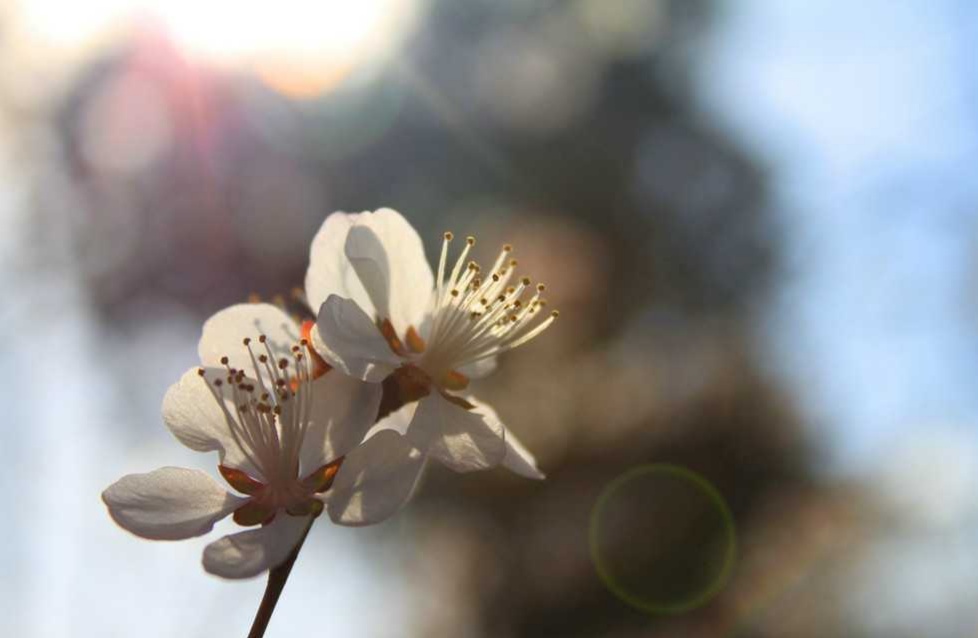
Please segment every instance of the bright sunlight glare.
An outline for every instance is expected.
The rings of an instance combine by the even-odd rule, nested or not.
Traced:
[[[16,11],[29,39],[40,45],[77,54],[83,53],[133,23],[149,24],[162,29],[186,55],[220,64],[248,68],[256,72],[273,87],[291,95],[308,96],[324,92],[356,65],[383,56],[403,34],[414,17],[414,0],[317,0],[267,0],[248,3],[234,0],[88,0],[82,3],[57,0],[23,0]]]

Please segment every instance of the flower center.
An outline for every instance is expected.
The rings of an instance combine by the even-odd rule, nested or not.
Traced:
[[[474,261],[465,262],[476,239],[469,237],[446,279],[446,265],[452,233],[446,232],[439,261],[430,329],[427,344],[420,340],[422,352],[417,364],[446,389],[461,389],[468,382],[458,369],[498,355],[518,347],[535,338],[550,326],[559,314],[556,310],[548,314],[542,311],[547,302],[542,296],[546,286],[542,283],[532,287],[529,277],[515,277],[516,259],[511,259],[512,245],[504,245],[493,266],[486,272]],[[413,339],[409,331],[407,341]]]
[[[199,368],[198,373],[205,382],[222,411],[233,438],[249,462],[261,472],[264,483],[241,470],[218,466],[230,486],[253,497],[235,513],[235,520],[245,525],[267,522],[281,508],[293,513],[308,513],[316,509],[313,494],[328,488],[338,464],[317,469],[304,479],[299,480],[301,446],[310,425],[311,381],[322,373],[319,363],[312,357],[307,338],[291,348],[291,356],[276,359],[265,335],[259,335],[255,344],[251,338],[244,338],[242,356],[250,362],[255,372],[254,378],[247,376],[244,370],[232,366],[228,355],[222,356],[221,362],[225,369],[221,372]]]

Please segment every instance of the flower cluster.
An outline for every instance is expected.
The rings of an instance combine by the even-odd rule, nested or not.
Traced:
[[[283,564],[324,509],[338,525],[366,525],[386,520],[412,496],[425,465],[432,459],[460,473],[502,466],[528,478],[543,478],[533,457],[504,426],[494,411],[467,392],[470,381],[492,372],[498,355],[528,342],[550,326],[558,314],[545,310],[544,286],[517,275],[510,245],[503,246],[491,269],[466,260],[475,240],[467,237],[454,261],[449,259],[453,236],[445,232],[436,276],[428,265],[420,236],[402,216],[389,208],[357,214],[335,213],[327,218],[313,241],[304,292],[316,320],[300,323],[277,306],[261,303],[236,305],[219,312],[205,323],[198,350],[200,365],[189,370],[167,391],[162,408],[164,422],[178,440],[195,451],[219,453],[218,471],[230,490],[202,471],[170,467],[123,477],[102,493],[112,518],[127,530],[148,539],[173,540],[203,535],[227,515],[247,530],[225,536],[205,547],[202,563],[207,571],[228,578],[250,577]]]

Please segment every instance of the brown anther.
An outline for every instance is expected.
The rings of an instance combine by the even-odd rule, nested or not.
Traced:
[[[243,339],[243,345],[246,346],[250,345],[251,339],[248,337],[247,337]]]
[[[268,392],[263,392],[260,397],[261,402],[262,401],[266,401],[268,400],[270,395],[269,394]]]
[[[279,360],[278,364],[278,368],[283,370],[287,368],[288,366],[288,360],[284,358],[283,358]]]
[[[503,252],[510,252],[513,250],[513,246],[510,244],[504,244],[502,248]]]
[[[516,259],[512,259],[509,263],[510,267],[515,267],[518,265],[518,261]]]
[[[256,405],[256,410],[261,413],[266,414],[271,411],[271,407],[267,403],[261,402]]]
[[[294,353],[299,351],[300,349],[298,345],[294,345],[291,347],[291,351]]]
[[[229,359],[226,355],[221,357],[220,362],[223,365],[227,365],[229,361]]]
[[[259,342],[264,344],[267,340],[267,336],[265,335],[260,335],[259,338]]]
[[[501,275],[493,273],[495,274],[492,274],[492,278],[494,282],[498,282],[500,278],[500,276]]]
[[[536,288],[538,292],[543,292],[546,288],[545,284],[541,283],[539,283]]]
[[[466,239],[467,244],[470,246],[474,246],[474,245],[476,241],[474,237],[469,235]]]
[[[248,303],[252,303],[252,304],[261,302],[261,297],[257,292],[252,292],[247,296]]]
[[[460,292],[456,289],[453,289],[450,293],[452,297],[458,297],[459,293]]]
[[[267,363],[268,359],[269,358],[265,355],[263,354],[258,356],[258,358],[261,363]]]
[[[515,287],[511,286],[508,286],[510,287],[507,287],[506,291],[508,294],[512,294],[516,291]]]
[[[524,277],[522,280],[522,284],[525,286],[526,286],[530,285],[531,281],[528,277]]]
[[[276,384],[278,387],[282,387],[286,385],[286,381],[283,379],[278,379],[277,381],[276,379]]]
[[[223,385],[223,381],[220,379],[216,379],[213,381],[213,385],[217,387],[221,387]]]
[[[559,311],[555,310],[551,312],[551,316],[554,318],[556,318],[560,315]]]
[[[454,237],[453,233],[449,231],[448,231],[444,233],[444,239],[447,241],[451,241]]]
[[[282,410],[281,406],[277,405],[273,408],[272,412],[273,411],[275,415],[280,416],[282,412]]]
[[[301,347],[305,347],[309,345],[309,343],[308,339],[303,338],[300,342]]]
[[[198,372],[197,370],[199,376],[204,377],[205,375],[205,369],[203,368],[198,368]]]

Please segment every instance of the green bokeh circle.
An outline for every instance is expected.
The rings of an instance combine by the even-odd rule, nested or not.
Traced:
[[[622,600],[640,610],[655,614],[680,614],[696,608],[706,603],[726,585],[734,566],[736,554],[736,534],[732,514],[717,489],[704,478],[688,469],[670,464],[649,464],[633,468],[615,479],[607,485],[598,498],[591,513],[589,529],[589,541],[592,560],[599,576],[607,588]],[[681,482],[703,497],[719,519],[718,531],[723,535],[723,552],[714,576],[702,587],[685,596],[672,600],[652,600],[623,584],[603,555],[601,543],[602,537],[602,525],[609,507],[617,496],[636,481],[651,478],[660,478]]]

